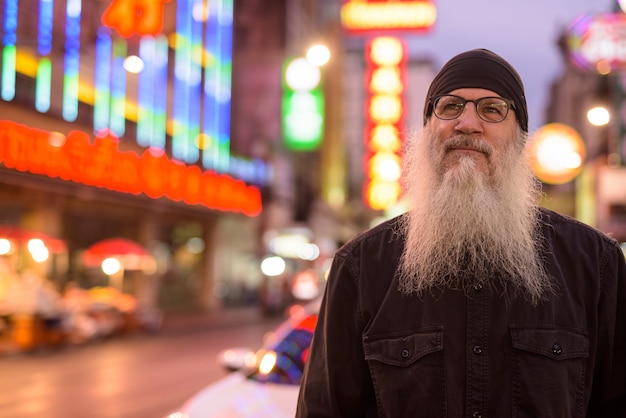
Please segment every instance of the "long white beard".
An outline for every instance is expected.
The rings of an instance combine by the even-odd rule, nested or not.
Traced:
[[[438,139],[431,140],[426,136],[430,134],[427,126],[419,136],[411,141],[406,153],[404,172],[405,187],[411,208],[401,225],[406,235],[406,242],[399,269],[400,290],[407,294],[448,289],[467,289],[473,285],[490,286],[509,296],[521,291],[535,304],[553,287],[540,259],[541,239],[538,228],[537,201],[540,189],[523,152],[524,134],[518,130],[518,137],[501,139],[511,144],[503,154],[494,159],[493,151],[487,143],[476,138],[461,136],[447,141],[468,143],[487,151],[491,167],[488,175],[478,168],[473,157],[463,156],[455,164],[439,165],[444,155],[444,147],[430,144],[442,144]]]

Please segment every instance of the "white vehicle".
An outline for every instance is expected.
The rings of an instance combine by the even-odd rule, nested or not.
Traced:
[[[255,353],[241,349],[227,350],[221,354],[220,361],[229,370],[241,369],[233,372],[202,390],[186,401],[180,410],[169,415],[169,418],[292,418],[295,414],[299,388],[314,329],[317,321],[319,301],[305,308],[301,313],[293,315],[272,333],[261,349]]]

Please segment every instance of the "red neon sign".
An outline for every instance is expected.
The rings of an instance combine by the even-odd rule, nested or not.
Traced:
[[[103,14],[101,20],[103,25],[115,29],[122,37],[127,38],[135,34],[142,35],[158,35],[162,30],[163,22],[164,4],[170,0],[112,0],[110,5]]]
[[[0,122],[0,162],[7,168],[121,192],[138,195],[142,193],[153,199],[164,198],[192,205],[200,205],[220,211],[240,212],[249,216],[257,216],[262,210],[260,190],[228,176],[209,171],[204,172],[197,166],[188,166],[170,159],[164,152],[147,149],[140,155],[131,151],[119,151],[118,139],[109,135],[96,137],[93,145],[87,133],[80,131],[71,131],[62,144],[54,145],[53,133],[4,120]]]

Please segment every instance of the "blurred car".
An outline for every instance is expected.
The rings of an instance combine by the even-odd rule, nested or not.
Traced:
[[[197,393],[185,402],[179,411],[170,414],[168,418],[265,418],[292,418],[295,414],[299,389],[315,326],[317,322],[320,301],[316,300],[306,306],[292,309],[287,320],[268,336],[260,350],[253,352],[245,348],[235,348],[227,350],[220,354],[219,361],[228,370],[236,370]]]

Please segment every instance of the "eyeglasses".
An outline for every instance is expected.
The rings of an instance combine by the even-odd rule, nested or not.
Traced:
[[[478,115],[482,120],[492,123],[497,123],[503,121],[507,116],[510,108],[515,110],[514,101],[499,97],[483,97],[475,100],[471,100],[455,95],[439,95],[428,98],[433,105],[433,112],[437,118],[444,120],[450,120],[455,119],[461,115],[468,101],[474,103]]]

